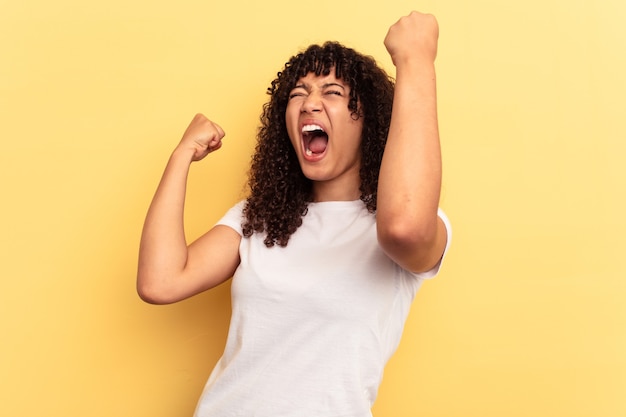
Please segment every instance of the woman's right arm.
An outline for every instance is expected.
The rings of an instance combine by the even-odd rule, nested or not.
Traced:
[[[184,231],[184,208],[187,179],[191,162],[202,159],[210,153],[221,147],[224,133],[220,127],[199,113],[194,118],[170,158],[147,214],[141,238],[137,279],[137,290],[140,297],[147,302],[157,304],[169,304],[192,296],[220,284],[232,276],[239,263],[239,255],[238,250],[241,237],[237,232],[226,226],[217,225],[188,247]]]

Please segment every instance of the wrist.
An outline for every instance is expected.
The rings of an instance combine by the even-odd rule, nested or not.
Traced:
[[[194,158],[196,151],[194,148],[186,146],[179,144],[174,150],[171,155],[170,159],[180,161],[185,161],[190,165]]]
[[[394,64],[396,68],[396,73],[403,72],[412,73],[410,74],[418,75],[435,76],[435,68],[434,61],[430,59],[418,57],[405,57],[407,58],[398,59],[394,60]]]

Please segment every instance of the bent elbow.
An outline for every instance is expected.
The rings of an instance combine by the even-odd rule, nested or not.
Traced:
[[[141,286],[137,286],[137,293],[140,299],[145,302],[149,304],[158,305],[166,304],[158,295],[146,288]]]
[[[381,246],[391,248],[414,248],[426,247],[432,244],[436,234],[436,225],[432,226],[428,224],[415,225],[415,224],[397,221],[387,225],[377,227],[378,239]]]
[[[140,299],[145,302],[149,304],[153,304],[156,305],[161,304],[155,296],[150,292],[145,289],[138,286],[137,289],[137,293]]]
[[[138,277],[136,289],[138,295],[141,300],[149,304],[157,305],[161,305],[170,304],[174,302],[169,292],[157,285],[149,283],[145,278],[140,275]]]
[[[426,224],[422,224],[418,225],[399,222],[392,224],[378,225],[377,229],[379,245],[386,254],[399,265],[405,269],[414,272],[423,272],[430,269],[436,262],[433,248],[435,248],[437,240],[437,230]]]

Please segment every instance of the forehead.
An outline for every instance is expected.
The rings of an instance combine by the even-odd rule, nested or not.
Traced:
[[[299,78],[296,82],[295,87],[316,87],[321,88],[331,86],[331,85],[344,87],[346,89],[350,88],[349,84],[340,78],[337,78],[334,69],[327,75],[317,75],[313,72],[309,72],[303,77]]]

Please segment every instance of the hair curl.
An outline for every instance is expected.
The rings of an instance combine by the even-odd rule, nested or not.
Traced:
[[[378,178],[381,162],[390,124],[394,85],[393,79],[380,68],[372,57],[363,55],[336,42],[327,42],[322,45],[313,45],[290,59],[268,88],[270,99],[263,107],[255,152],[252,158],[248,182],[250,194],[244,209],[243,235],[248,238],[254,233],[267,233],[264,242],[267,247],[287,245],[290,237],[302,223],[302,217],[306,215],[308,204],[312,199],[312,181],[306,178],[302,172],[295,152],[288,136],[285,115],[290,93],[298,80],[308,74],[327,75],[334,69],[336,78],[343,80],[351,87],[348,108],[356,119],[363,117],[360,177],[360,198],[370,212],[374,213],[376,209]]]

